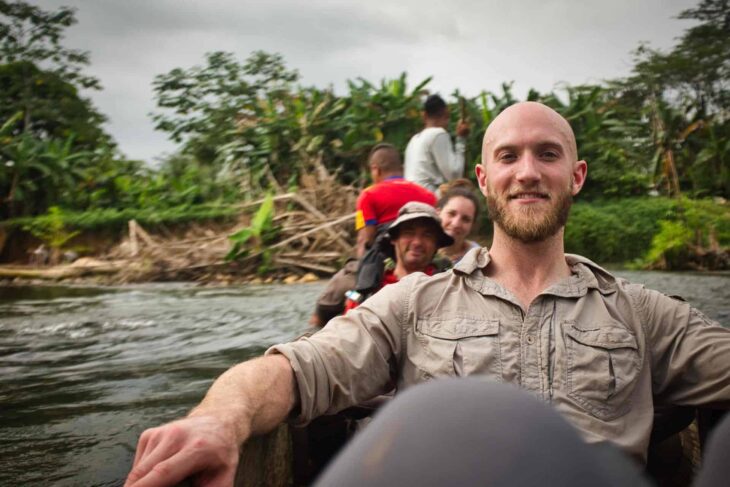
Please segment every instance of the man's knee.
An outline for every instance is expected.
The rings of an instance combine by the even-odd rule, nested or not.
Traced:
[[[344,267],[334,274],[317,300],[315,308],[315,314],[319,320],[321,327],[331,319],[344,312],[346,298],[345,293],[355,287],[358,264],[358,260],[349,260]]]

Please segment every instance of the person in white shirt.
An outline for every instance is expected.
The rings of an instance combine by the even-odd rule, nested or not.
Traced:
[[[416,183],[437,194],[441,184],[454,179],[462,177],[464,170],[465,137],[469,134],[469,125],[464,121],[460,119],[457,129],[457,137],[455,151],[450,136],[446,129],[449,123],[449,110],[444,100],[438,95],[431,95],[426,100],[424,105],[423,118],[425,127],[422,131],[412,137],[406,149],[405,158],[404,176],[406,180]]]

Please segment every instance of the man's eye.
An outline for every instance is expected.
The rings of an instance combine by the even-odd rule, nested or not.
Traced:
[[[557,159],[559,156],[558,152],[553,151],[545,151],[541,154],[544,159],[553,160]]]
[[[503,153],[498,156],[498,160],[502,162],[509,162],[513,161],[516,157],[514,153]]]

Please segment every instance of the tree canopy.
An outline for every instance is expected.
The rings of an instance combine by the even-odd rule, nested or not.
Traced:
[[[152,87],[158,106],[152,117],[157,127],[180,145],[157,169],[122,157],[102,128],[105,118],[82,93],[84,89],[100,89],[99,81],[83,72],[90,62],[88,53],[63,46],[64,31],[76,23],[75,12],[67,7],[46,11],[25,1],[0,2],[0,218],[41,213],[54,204],[77,210],[102,207],[160,207],[257,198],[274,186],[295,187],[305,175],[325,168],[343,183],[367,184],[366,155],[373,144],[386,141],[404,149],[410,136],[421,128],[421,106],[430,84],[430,77],[412,84],[406,75],[375,82],[359,78],[348,81],[343,94],[326,87],[302,86],[296,69],[289,68],[280,54],[255,51],[243,60],[233,53],[211,52],[196,66],[176,68],[156,77]],[[579,198],[589,201],[652,194],[730,197],[730,122],[728,84],[730,69],[730,0],[701,0],[696,7],[681,12],[678,17],[691,23],[670,50],[659,50],[643,44],[635,51],[633,68],[628,76],[591,85],[561,86],[543,94],[531,89],[524,99],[542,101],[564,115],[574,127],[581,155],[589,163],[590,175]],[[465,97],[457,90],[449,96],[453,124],[464,113],[474,127],[468,139],[468,176],[479,161],[482,131],[503,109],[520,100],[506,81],[499,90]]]

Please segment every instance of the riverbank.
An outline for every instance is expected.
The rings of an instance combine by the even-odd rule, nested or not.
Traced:
[[[131,284],[169,282],[182,282],[178,280],[164,280],[144,278],[146,271],[143,265],[133,261],[102,261],[89,258],[81,258],[72,263],[54,266],[40,267],[28,265],[0,265],[0,286],[50,285],[79,286],[115,286]],[[321,279],[320,275],[310,272],[303,274],[289,274],[281,273],[275,276],[262,276],[233,275],[224,271],[214,275],[205,275],[197,280],[181,280],[185,282],[213,287],[223,287],[247,284],[289,284],[315,282]],[[136,275],[138,279],[129,279],[129,275]]]
[[[5,225],[6,264],[0,264],[0,282],[56,282],[107,285],[131,283],[181,281],[223,286],[237,284],[310,282],[335,273],[354,249],[354,209],[357,189],[336,184],[331,176],[323,174],[295,192],[283,192],[236,206],[238,212],[220,211],[224,217],[201,221],[151,222],[145,226],[135,219],[126,220],[121,227],[116,214],[107,226],[98,223],[88,229],[71,223],[75,219],[58,212],[25,224]],[[65,256],[70,262],[59,263]],[[76,215],[75,222],[84,221]]]
[[[153,220],[149,211],[142,214],[146,219],[140,223],[136,219],[122,220],[120,216],[135,216],[131,211],[102,220],[58,212],[37,218],[23,224],[0,222],[0,230],[5,231],[0,247],[0,283],[59,282],[70,284],[113,285],[129,283],[182,281],[211,286],[226,286],[240,284],[308,282],[333,275],[353,252],[355,239],[353,210],[357,193],[355,188],[338,185],[332,180],[313,179],[309,184],[295,192],[283,192],[233,207],[215,209],[216,218],[200,219],[200,215],[211,214],[210,208],[186,210],[191,220],[181,220],[182,211],[168,212],[172,219]],[[647,197],[574,204],[565,234],[566,252],[588,256],[597,263],[618,263],[621,267],[666,270],[713,271],[730,270],[730,207],[725,200],[696,200]],[[488,246],[492,223],[483,215],[476,239]],[[69,257],[84,256],[60,265],[48,266],[49,261],[60,260],[64,253]]]

